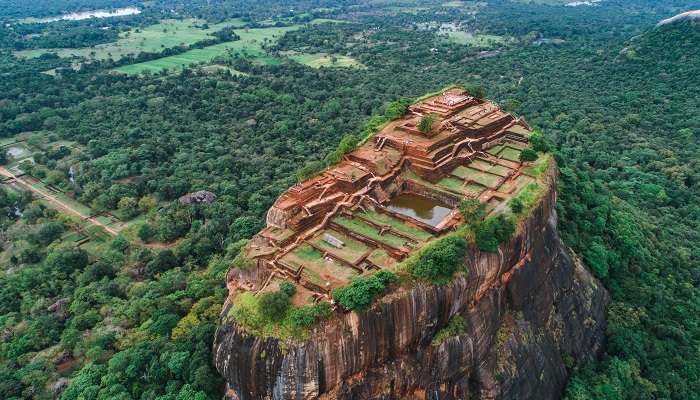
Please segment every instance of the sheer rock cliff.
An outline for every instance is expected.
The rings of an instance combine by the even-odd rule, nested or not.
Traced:
[[[531,399],[543,400],[560,398],[568,377],[567,368],[581,364],[599,354],[604,343],[605,311],[609,300],[607,292],[560,240],[557,230],[555,170],[552,166],[550,191],[520,224],[517,233],[494,254],[472,249],[465,261],[465,273],[456,276],[450,284],[442,286],[420,283],[410,287],[396,287],[365,312],[340,313],[316,327],[310,339],[302,343],[281,343],[278,339],[257,337],[246,333],[232,318],[227,317],[229,305],[225,307],[214,345],[214,363],[227,382],[226,396],[231,399]],[[465,333],[434,343],[434,335],[459,314],[466,322]],[[266,278],[253,269],[229,271],[229,280],[244,279],[253,282]]]

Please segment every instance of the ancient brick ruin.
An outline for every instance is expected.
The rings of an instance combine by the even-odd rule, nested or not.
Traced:
[[[294,281],[299,289],[293,301],[298,304],[331,300],[330,291],[336,287],[347,285],[353,277],[378,269],[391,268],[429,241],[444,234],[464,222],[456,206],[465,198],[474,198],[486,204],[489,212],[502,208],[513,193],[536,180],[529,167],[519,162],[519,152],[527,146],[530,129],[525,121],[501,110],[494,103],[473,97],[461,89],[454,88],[414,104],[403,118],[389,122],[369,141],[344,157],[342,161],[309,180],[296,184],[279,197],[267,214],[267,226],[252,239],[246,249],[247,258],[254,261],[266,275],[262,285],[230,276],[228,282],[238,288],[258,293],[275,289],[283,279]],[[434,117],[433,129],[419,129],[421,118],[427,115]]]

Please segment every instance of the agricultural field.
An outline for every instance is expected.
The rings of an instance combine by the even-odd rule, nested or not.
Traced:
[[[211,38],[211,34],[229,26],[241,27],[245,24],[239,19],[234,19],[221,23],[204,26],[205,21],[190,18],[181,20],[164,20],[160,23],[143,28],[135,28],[120,34],[120,39],[116,42],[97,45],[92,47],[57,49],[35,49],[18,51],[13,54],[21,58],[30,58],[37,57],[45,53],[54,53],[63,58],[78,57],[87,59],[102,60],[111,58],[117,60],[129,54],[137,54],[143,52],[159,52],[167,48],[192,44],[205,39]]]

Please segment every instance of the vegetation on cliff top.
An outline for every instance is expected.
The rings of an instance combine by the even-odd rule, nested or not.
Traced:
[[[388,285],[398,280],[397,275],[391,271],[381,270],[371,275],[358,277],[353,279],[350,285],[333,289],[332,294],[334,299],[340,306],[349,311],[354,310],[362,311],[368,309],[375,297],[384,292]]]
[[[289,303],[296,292],[295,285],[287,281],[282,281],[277,290],[266,292],[257,297],[253,294],[248,292],[241,293],[236,296],[229,313],[244,329],[253,334],[264,337],[271,336],[287,340],[301,340],[307,338],[309,333],[308,328],[320,320],[332,316],[331,306],[325,302],[304,306],[295,306]]]

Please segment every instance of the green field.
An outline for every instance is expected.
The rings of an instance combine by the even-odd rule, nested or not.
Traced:
[[[330,67],[355,67],[364,68],[364,65],[351,57],[339,55],[335,55],[324,53],[315,53],[311,54],[305,53],[297,53],[295,52],[288,55],[289,58],[295,61],[309,66],[313,68]]]
[[[355,264],[366,251],[370,250],[365,244],[334,230],[328,229],[320,233],[309,241],[312,243],[318,248],[350,263]],[[322,238],[325,233],[329,234],[343,242],[344,246],[341,248],[337,248],[329,244]]]
[[[503,36],[484,34],[474,34],[470,32],[460,31],[447,32],[447,37],[450,42],[478,47],[488,47],[496,45],[504,44],[509,40],[507,37]]]
[[[505,146],[502,151],[498,152],[499,157],[510,161],[519,162],[520,150],[515,149],[511,147]]]
[[[135,28],[120,34],[120,38],[116,42],[97,45],[92,47],[57,49],[37,49],[18,51],[14,55],[23,58],[32,58],[48,52],[55,53],[62,58],[79,57],[99,60],[111,58],[117,60],[128,54],[137,54],[143,52],[159,52],[165,49],[183,45],[189,45],[205,39],[211,38],[210,34],[218,31],[228,26],[241,27],[245,24],[239,19],[233,19],[222,23],[209,25],[205,30],[202,26],[206,21],[194,19],[184,19],[182,20],[164,20],[160,23],[143,28]]]
[[[279,63],[279,59],[267,55],[261,46],[265,43],[273,43],[286,32],[297,29],[302,25],[295,25],[284,27],[274,27],[243,30],[235,30],[236,34],[240,35],[240,40],[222,43],[199,49],[195,49],[176,55],[116,68],[115,71],[128,74],[136,74],[148,71],[153,72],[159,72],[165,69],[173,69],[178,70],[194,64],[211,62],[216,57],[228,55],[234,56],[237,54],[248,58],[252,58],[264,64],[274,64]]]

